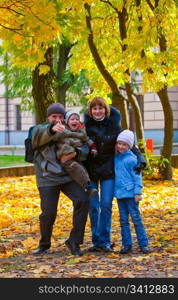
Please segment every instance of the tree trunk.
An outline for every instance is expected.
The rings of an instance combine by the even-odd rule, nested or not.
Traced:
[[[63,43],[58,46],[58,55],[57,68],[57,72],[56,76],[57,84],[56,91],[57,101],[61,103],[65,106],[66,104],[66,93],[68,89],[70,86],[67,82],[61,83],[60,82],[64,74],[65,69],[66,71],[68,61],[70,57],[70,53],[71,49],[74,45],[75,44],[70,44],[68,41],[64,40]]]
[[[164,139],[163,150],[162,150],[160,162],[164,159],[167,159],[167,162],[164,163],[166,164],[160,167],[160,171],[162,175],[165,180],[171,180],[172,178],[171,156],[172,152],[173,132],[173,114],[172,110],[168,96],[167,87],[165,87],[162,89],[157,93],[159,97],[163,108],[164,116]]]
[[[129,119],[128,114],[127,103],[124,98],[120,93],[121,92],[117,92],[113,93],[112,99],[112,103],[114,107],[118,108],[121,114],[121,120],[122,128],[124,129],[128,129],[129,127]],[[109,82],[108,83],[109,85]]]
[[[55,92],[53,87],[55,76],[54,72],[53,71],[53,51],[52,47],[51,47],[47,49],[45,56],[46,61],[43,63],[38,65],[35,69],[32,74],[32,93],[34,101],[34,104],[36,116],[36,122],[37,124],[42,123],[46,120],[46,112],[49,105],[55,102],[56,102],[56,97]],[[46,74],[39,74],[39,69],[40,65],[47,65],[50,67],[50,71]]]
[[[137,100],[133,95],[132,89],[131,88],[130,83],[125,83],[126,90],[129,102],[131,103],[134,113],[136,129],[136,133],[138,141],[143,141],[144,139],[144,132],[142,118],[140,108]]]
[[[87,12],[86,19],[86,24],[89,31],[88,40],[89,47],[95,62],[98,69],[109,86],[112,92],[112,98],[113,102],[112,104],[120,110],[122,117],[122,127],[125,129],[129,127],[128,113],[127,110],[126,100],[122,95],[119,90],[116,83],[111,75],[105,67],[102,61],[98,51],[94,42],[93,31],[92,32],[91,19],[91,14],[90,7],[91,6],[86,3],[84,4],[85,8]]]

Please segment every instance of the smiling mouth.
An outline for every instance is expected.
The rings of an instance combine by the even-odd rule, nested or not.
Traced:
[[[71,127],[74,129],[75,129],[79,126],[77,124],[73,124]]]

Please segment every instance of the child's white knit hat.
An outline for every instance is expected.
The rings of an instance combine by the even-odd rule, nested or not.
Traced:
[[[65,123],[67,124],[70,117],[74,114],[78,115],[80,117],[79,113],[77,111],[70,109],[72,110],[67,111],[65,115]]]
[[[134,144],[134,133],[132,131],[128,130],[124,130],[118,135],[117,140],[117,142],[120,141],[124,142],[128,144],[130,148],[132,148]]]

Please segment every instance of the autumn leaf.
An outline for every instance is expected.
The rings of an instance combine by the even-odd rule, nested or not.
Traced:
[[[31,251],[38,246],[40,236],[39,229],[40,200],[34,176],[14,177],[0,178],[0,231],[1,243],[0,247],[1,273],[0,277],[16,277],[21,276],[38,278],[39,277],[72,277],[99,278],[112,277],[114,278],[139,277],[153,277],[160,273],[162,277],[174,277],[178,276],[177,267],[178,232],[177,223],[178,201],[178,169],[173,169],[173,181],[144,180],[143,199],[140,204],[140,209],[143,220],[148,236],[152,253],[145,255],[141,254],[138,247],[134,227],[131,223],[134,244],[132,253],[125,256],[120,255],[119,251],[121,247],[121,240],[118,209],[116,199],[113,200],[112,231],[112,240],[115,243],[114,252],[107,255],[101,252],[91,254],[87,251],[91,243],[91,234],[89,218],[86,227],[84,244],[81,245],[84,255],[80,257],[71,256],[64,243],[68,237],[72,226],[72,204],[71,200],[61,193],[58,206],[58,212],[54,227],[52,239],[51,254],[45,255],[39,259],[31,255]]]

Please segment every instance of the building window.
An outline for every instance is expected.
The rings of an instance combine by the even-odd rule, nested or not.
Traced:
[[[22,128],[22,121],[21,123],[22,119],[20,107],[20,105],[16,105],[16,130],[21,130]]]

